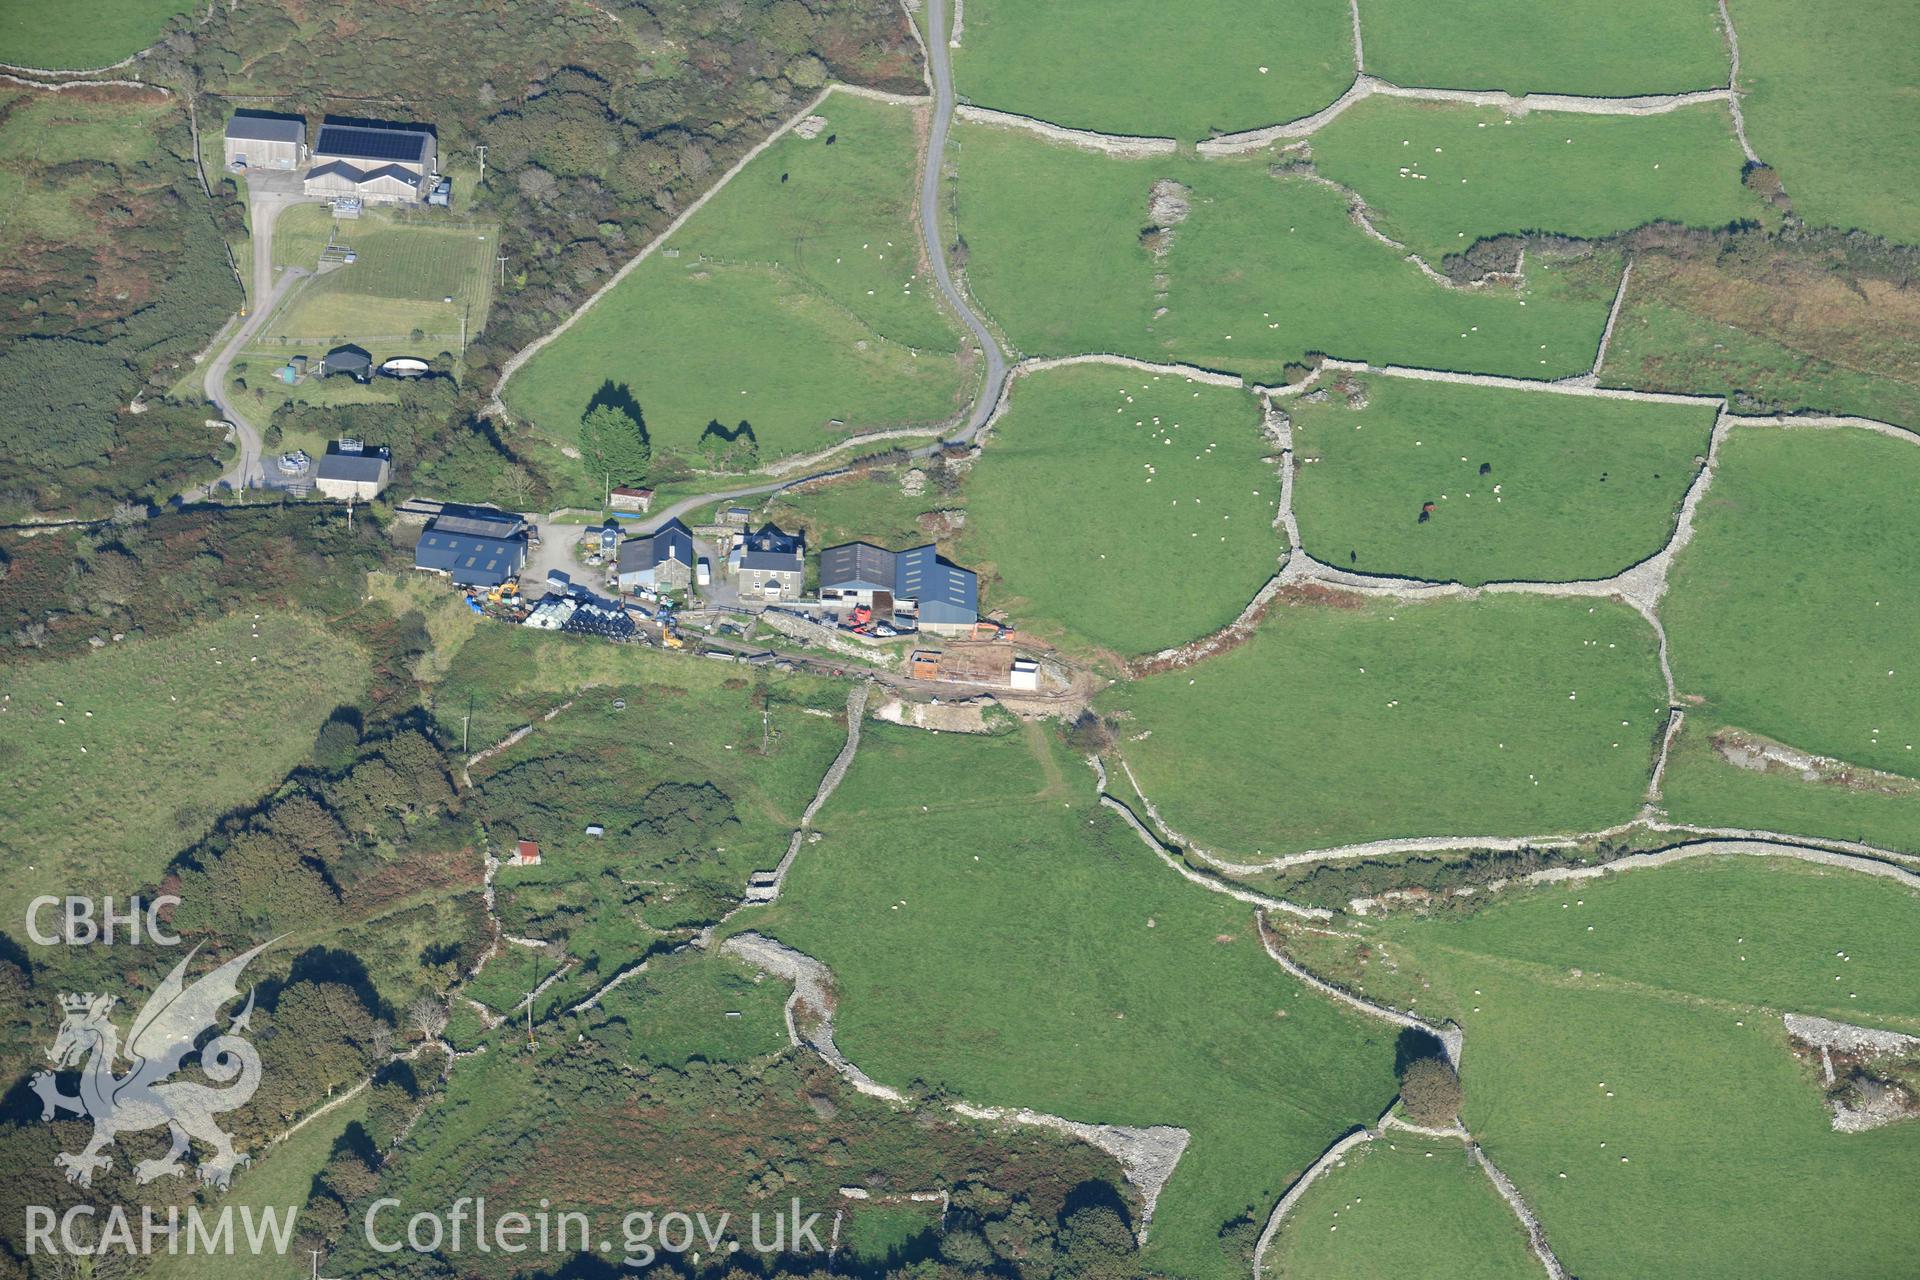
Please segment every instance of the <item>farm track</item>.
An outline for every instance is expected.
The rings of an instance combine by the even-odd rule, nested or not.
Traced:
[[[1362,72],[1339,98],[1314,113],[1285,122],[1196,142],[1195,153],[1209,158],[1254,152],[1283,139],[1298,139],[1312,136],[1357,103],[1378,96],[1429,102],[1492,107],[1517,115],[1537,111],[1616,116],[1645,116],[1662,114],[1701,104],[1733,100],[1733,91],[1724,87],[1685,92],[1613,98],[1545,93],[1518,95],[1497,91],[1402,86]]]
[[[927,55],[932,111],[918,203],[924,252],[941,295],[987,357],[984,384],[953,443],[966,444],[976,441],[1001,400],[1010,372],[1005,353],[953,280],[939,222],[940,197],[946,144],[955,107],[947,45],[938,39],[919,42]],[[751,162],[836,92],[902,105],[926,105],[929,99],[833,83],[735,163],[723,176],[560,323],[506,361],[485,412],[504,419],[509,416],[501,394],[508,381],[533,356],[565,331],[660,247]],[[740,486],[684,499],[630,526],[637,533],[650,532],[666,522],[710,503],[774,493],[841,473],[839,468],[783,480]],[[927,0],[929,31],[940,31],[944,0]],[[909,451],[912,457],[930,457],[943,446],[938,442]],[[898,438],[894,433],[871,433],[869,439]],[[843,442],[828,453],[844,450],[850,442]]]

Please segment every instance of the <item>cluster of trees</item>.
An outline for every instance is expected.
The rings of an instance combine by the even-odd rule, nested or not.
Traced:
[[[353,764],[337,775],[314,772],[297,778],[257,812],[224,823],[182,858],[176,873],[183,902],[175,914],[178,928],[230,938],[263,938],[317,924],[334,925],[342,912],[366,907],[355,895],[396,857],[432,858],[437,850],[460,847],[465,833],[445,821],[457,799],[440,749],[419,731],[407,729],[364,745]],[[322,729],[321,750],[333,749],[326,740],[343,722],[337,718]]]
[[[387,635],[375,634],[383,621],[370,614],[355,617],[367,570],[381,562],[386,542],[375,522],[359,519],[350,530],[338,511],[317,505],[273,505],[152,512],[142,504],[121,504],[104,523],[29,537],[0,533],[0,663],[83,652],[91,638],[110,632],[159,635],[264,603],[303,605],[339,619],[379,654],[427,643],[417,618],[407,639],[386,620]]]
[[[759,462],[759,452],[757,438],[749,422],[743,420],[731,431],[717,421],[711,421],[704,430],[697,444],[698,453],[710,469],[738,472],[750,472],[757,469]]]
[[[1084,1145],[1047,1135],[1005,1136],[860,1099],[803,1054],[747,1064],[690,1060],[682,1068],[626,1058],[630,1037],[620,1018],[603,1014],[583,1037],[559,1036],[523,1065],[489,1057],[473,1068],[493,1078],[467,1086],[488,1096],[489,1122],[477,1127],[461,1108],[431,1108],[370,1178],[364,1154],[382,1148],[376,1133],[356,1150],[338,1149],[321,1181],[357,1190],[359,1198],[341,1197],[349,1219],[377,1194],[439,1204],[504,1186],[528,1188],[595,1219],[594,1237],[620,1238],[617,1224],[637,1196],[690,1211],[772,1212],[796,1197],[807,1210],[829,1207],[839,1185],[865,1185],[876,1197],[933,1186],[953,1188],[945,1217],[882,1260],[838,1254],[831,1269],[837,1275],[1018,1280],[1144,1280],[1128,1208],[1104,1174],[1113,1166]],[[661,1273],[713,1280],[751,1275],[757,1280],[827,1276],[827,1259],[812,1252],[779,1255],[662,1256]],[[371,1253],[352,1231],[325,1267],[329,1274],[351,1277],[443,1277],[447,1260]],[[534,1262],[551,1275],[600,1276],[593,1258],[548,1256]]]
[[[609,500],[612,487],[636,484],[645,479],[652,463],[651,443],[637,409],[621,403],[599,403],[589,408],[582,418],[579,434],[579,443],[582,459],[590,474],[603,482],[603,502]]]
[[[351,1207],[370,1198],[377,1186],[386,1153],[414,1121],[425,1101],[425,1089],[412,1063],[397,1059],[380,1069],[368,1092],[366,1119],[350,1125],[336,1141],[324,1165],[312,1181],[310,1195],[297,1220],[295,1254],[304,1257],[309,1250],[329,1251],[339,1239],[359,1227],[350,1217]]]
[[[1296,902],[1342,909],[1354,898],[1371,897],[1390,892],[1424,891],[1431,908],[1464,911],[1474,910],[1481,899],[1454,896],[1450,890],[1507,880],[1546,868],[1604,862],[1630,851],[1628,847],[1603,840],[1590,849],[1528,847],[1516,850],[1476,850],[1447,856],[1411,856],[1318,864],[1282,873],[1274,886],[1282,895]]]

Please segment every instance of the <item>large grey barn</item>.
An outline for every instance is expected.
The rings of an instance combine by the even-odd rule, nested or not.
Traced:
[[[231,118],[226,126],[224,148],[224,163],[230,170],[259,169],[293,170],[305,160],[305,123],[301,118],[241,113]]]
[[[332,198],[351,195],[371,203],[415,202],[425,198],[437,169],[437,143],[431,131],[411,126],[368,125],[327,122],[322,125],[312,151],[313,164],[304,181],[305,195]]]

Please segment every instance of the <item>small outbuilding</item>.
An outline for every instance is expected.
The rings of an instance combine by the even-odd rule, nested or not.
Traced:
[[[343,438],[330,444],[326,453],[319,461],[314,477],[316,490],[326,497],[341,501],[370,501],[385,488],[391,476],[391,458],[387,447],[369,448],[357,439]]]
[[[609,504],[612,509],[618,511],[633,511],[643,513],[649,511],[655,492],[652,488],[640,488],[621,486],[611,490]]]

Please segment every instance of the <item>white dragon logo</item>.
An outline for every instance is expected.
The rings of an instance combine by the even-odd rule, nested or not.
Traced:
[[[262,1075],[258,1050],[238,1033],[249,1029],[254,995],[221,1033],[196,1050],[196,1040],[215,1024],[222,1008],[238,997],[238,975],[270,942],[238,956],[187,986],[183,975],[198,946],[173,969],[134,1019],[124,1050],[110,1015],[116,996],[62,995],[65,1017],[49,1056],[55,1070],[35,1073],[30,1085],[42,1100],[44,1121],[64,1110],[93,1119],[93,1136],[82,1152],[59,1152],[54,1161],[72,1183],[88,1187],[95,1172],[112,1164],[102,1151],[120,1135],[166,1126],[170,1130],[172,1147],[164,1157],[139,1161],[133,1170],[140,1184],[184,1172],[182,1161],[192,1138],[215,1150],[213,1157],[197,1164],[202,1181],[224,1189],[237,1167],[250,1159],[213,1120],[217,1114],[241,1107],[254,1095]],[[223,1088],[167,1079],[196,1051],[203,1074]],[[60,1093],[54,1072],[82,1064],[77,1096]],[[131,1067],[116,1075],[115,1063],[124,1056]]]

